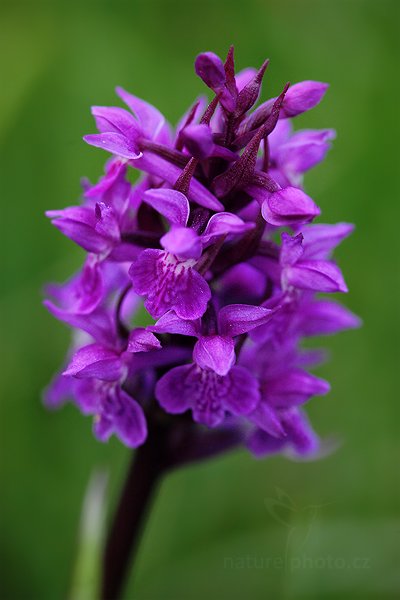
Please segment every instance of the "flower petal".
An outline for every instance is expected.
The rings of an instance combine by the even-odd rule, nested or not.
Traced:
[[[155,396],[162,407],[168,412],[174,414],[181,413],[187,410],[190,405],[190,396],[188,392],[191,388],[190,374],[193,368],[193,365],[183,365],[170,370],[157,382],[155,390]]]
[[[354,231],[354,225],[347,223],[338,223],[336,224],[314,224],[305,226],[302,230],[304,241],[304,259],[320,259],[324,260],[329,258],[331,251],[335,248],[347,237]]]
[[[200,238],[194,229],[176,226],[174,226],[160,240],[163,247],[169,252],[177,256],[181,259],[197,259],[201,256],[202,250],[202,244]]]
[[[180,168],[170,163],[154,154],[149,153],[134,161],[132,166],[162,179],[168,182],[172,187],[176,182],[182,171]],[[204,186],[193,177],[190,182],[188,194],[188,198],[200,205],[215,211],[221,211],[224,207],[215,196]]]
[[[279,165],[289,175],[303,173],[310,169],[323,160],[327,152],[330,148],[329,140],[334,139],[335,135],[334,130],[305,130],[297,132],[291,137],[289,141],[279,147],[276,158]]]
[[[125,136],[140,136],[140,129],[134,117],[127,110],[117,107],[109,107],[93,106],[91,110],[92,114],[95,118],[97,128],[101,134],[111,132],[123,134]]]
[[[120,87],[116,87],[116,93],[137,117],[144,132],[150,139],[157,139],[165,124],[165,118],[160,111],[150,104],[143,100],[129,93]]]
[[[134,160],[140,158],[143,154],[140,150],[137,144],[137,141],[133,139],[128,139],[125,135],[114,132],[105,132],[107,133],[94,134],[90,134],[83,137],[84,141],[91,145],[105,150],[117,156]]]
[[[212,52],[205,52],[197,55],[195,62],[195,69],[196,73],[203,81],[207,86],[214,90],[218,89],[225,84],[226,76],[223,62],[217,55]]]
[[[105,381],[116,381],[121,377],[123,369],[119,354],[98,344],[93,344],[80,348],[74,355],[66,370],[63,373],[64,376],[73,376],[77,378],[96,378]]]
[[[102,402],[101,410],[94,423],[94,432],[97,438],[104,442],[108,440],[114,432],[127,447],[135,448],[144,443],[147,436],[147,426],[143,410],[138,403],[134,400],[125,392],[118,388],[114,390],[112,387]]]
[[[222,335],[233,337],[248,332],[257,327],[264,324],[269,321],[273,314],[273,311],[263,307],[241,304],[232,304],[222,308],[219,312],[218,316],[219,330]]]
[[[250,372],[245,368],[241,366],[233,366],[224,379],[225,388],[225,393],[223,397],[223,405],[226,410],[236,416],[249,414],[254,410],[260,399],[260,395],[258,382]]]
[[[338,266],[332,262],[326,261],[302,261],[293,266],[289,267],[285,269],[284,278],[287,283],[292,286],[300,289],[311,290],[319,292],[347,292],[348,290],[342,274]]]
[[[321,101],[329,86],[328,84],[310,80],[306,80],[290,86],[286,94],[282,107],[281,114],[287,117],[293,117],[298,115],[313,108]]]
[[[313,200],[300,189],[289,186],[272,193],[262,204],[262,214],[266,221],[271,224],[277,226],[284,226],[299,223],[306,223],[312,220],[320,214],[320,210]]]
[[[174,255],[160,250],[146,249],[138,257],[131,267],[129,272],[136,294],[147,296],[145,307],[154,318],[159,318],[169,310],[174,310],[179,317],[190,320],[194,320],[202,316],[206,310],[207,304],[211,296],[210,288],[204,279],[193,267],[194,261],[179,261]]]
[[[252,422],[264,431],[277,438],[285,437],[285,432],[277,412],[265,402],[261,401],[253,412],[251,413],[250,418]]]
[[[185,195],[176,190],[164,188],[156,188],[145,191],[143,195],[143,200],[158,212],[164,216],[170,223],[184,227],[186,226],[190,210],[188,201]]]
[[[313,395],[324,395],[330,391],[330,387],[328,382],[300,369],[291,369],[274,380],[267,381],[265,384],[265,390],[263,394],[264,399],[272,406],[276,408],[288,408],[307,402]]]
[[[146,352],[161,348],[161,343],[151,331],[143,328],[136,328],[131,331],[129,335],[127,351],[128,352],[136,353],[141,352]]]
[[[251,222],[245,222],[238,216],[228,212],[220,212],[211,217],[207,225],[206,229],[201,237],[204,243],[207,243],[216,236],[227,234],[232,234],[239,235],[254,228],[255,224]]]
[[[361,320],[349,310],[338,303],[326,299],[318,300],[302,305],[300,314],[301,318],[300,330],[302,335],[308,336],[333,334],[348,329],[357,328],[361,326]]]
[[[158,333],[166,333],[177,334],[198,337],[200,330],[200,321],[191,321],[182,319],[176,315],[176,313],[172,311],[168,311],[153,325],[148,327],[149,330]]]
[[[193,358],[197,365],[203,369],[210,369],[219,375],[223,376],[227,374],[235,361],[234,343],[232,339],[228,337],[224,337],[217,335],[200,337],[194,347]]]
[[[109,250],[110,244],[110,240],[96,230],[96,216],[93,208],[84,206],[73,206],[62,210],[58,210],[46,211],[45,215],[52,220],[52,224],[56,227],[66,236],[89,252],[100,254]]]
[[[295,236],[291,236],[284,231],[281,236],[282,243],[279,260],[281,266],[286,267],[295,264],[302,256],[304,251],[303,246],[303,235],[299,234]]]
[[[205,124],[193,124],[184,128],[181,133],[180,136],[189,153],[196,158],[203,160],[211,155],[214,147],[213,137],[211,128]]]

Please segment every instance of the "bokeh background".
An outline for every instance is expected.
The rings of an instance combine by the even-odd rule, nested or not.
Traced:
[[[337,253],[351,292],[344,302],[366,322],[362,330],[347,332],[326,341],[333,359],[318,371],[333,384],[330,396],[312,401],[308,411],[322,435],[336,434],[343,440],[340,450],[323,460],[298,464],[279,457],[257,462],[242,450],[203,465],[178,471],[163,482],[140,549],[135,577],[130,580],[125,597],[140,600],[255,599],[380,599],[400,597],[399,377],[398,350],[399,237],[400,200],[397,171],[399,162],[398,75],[400,2],[396,0],[279,0],[235,0],[39,2],[18,0],[1,5],[0,63],[1,69],[0,125],[1,213],[1,486],[1,599],[91,598],[91,573],[82,577],[82,549],[78,529],[84,495],[94,468],[109,472],[107,504],[111,508],[131,454],[115,440],[104,446],[92,439],[90,420],[81,416],[72,405],[55,414],[44,411],[40,393],[62,361],[69,339],[68,329],[53,319],[40,304],[44,282],[65,280],[80,264],[84,254],[46,221],[43,211],[76,203],[81,175],[96,181],[102,169],[105,154],[82,143],[82,135],[95,130],[89,110],[90,104],[115,104],[114,88],[118,84],[157,105],[173,124],[203,87],[192,71],[195,54],[208,48],[223,55],[234,42],[238,67],[258,66],[266,56],[272,59],[264,87],[264,98],[275,95],[286,81],[313,79],[331,82],[325,102],[296,122],[299,127],[335,127],[339,135],[326,162],[307,177],[307,190],[323,208],[324,222],[355,221],[358,230]]]

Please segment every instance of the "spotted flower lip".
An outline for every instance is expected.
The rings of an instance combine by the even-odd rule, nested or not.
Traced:
[[[309,80],[285,85],[268,100],[261,95],[269,61],[236,73],[233,46],[224,60],[212,52],[203,52],[195,59],[195,70],[212,97],[196,99],[174,130],[157,108],[119,87],[115,91],[123,106],[92,106],[92,114],[98,131],[83,138],[90,145],[108,152],[104,172],[95,184],[83,179],[82,203],[45,213],[54,226],[87,253],[81,270],[65,283],[48,286],[45,305],[51,314],[74,330],[73,341],[64,365],[46,391],[45,402],[52,409],[71,399],[83,414],[93,416],[93,434],[104,443],[114,434],[127,447],[135,448],[146,443],[148,432],[162,424],[169,448],[185,462],[193,455],[211,455],[206,429],[213,429],[213,448],[225,448],[227,429],[236,444],[243,443],[257,458],[278,452],[297,457],[314,456],[323,444],[308,422],[305,405],[314,397],[329,394],[330,384],[310,371],[326,358],[321,350],[302,350],[302,338],[331,334],[361,326],[361,320],[346,307],[321,295],[348,291],[341,270],[332,256],[335,248],[353,232],[353,225],[344,221],[334,224],[314,223],[322,211],[305,186],[308,172],[325,158],[336,135],[333,129],[295,129],[296,117],[319,105],[329,85]],[[132,184],[131,170],[140,171],[139,178]],[[185,449],[173,446],[185,439]]]

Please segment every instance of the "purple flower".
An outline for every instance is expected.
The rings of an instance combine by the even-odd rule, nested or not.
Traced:
[[[244,222],[236,215],[229,213],[217,213],[210,218],[204,229],[204,233],[199,235],[195,229],[187,227],[190,211],[188,199],[179,191],[159,188],[145,192],[142,199],[165,217],[171,225],[171,229],[160,240],[164,250],[148,249],[143,251],[132,265],[129,272],[135,291],[140,295],[146,296],[145,306],[153,318],[158,318],[169,310],[175,310],[178,316],[184,319],[197,319],[203,315],[211,296],[211,291],[206,281],[196,268],[203,249],[219,236],[242,234],[252,228],[253,224]]]
[[[257,381],[248,370],[240,366],[235,366],[234,337],[245,333],[265,323],[270,317],[270,310],[262,307],[242,305],[229,305],[219,310],[216,334],[203,336],[198,323],[181,322],[179,318],[172,313],[168,314],[152,327],[152,330],[161,333],[179,333],[183,335],[195,335],[198,339],[193,350],[193,364],[177,367],[168,372],[159,380],[155,391],[157,399],[165,410],[174,414],[184,412],[191,407],[195,421],[213,427],[221,423],[226,413],[238,416],[247,414],[255,408],[260,399]]]
[[[304,260],[303,251],[303,236],[301,233],[293,237],[284,232],[282,235],[282,245],[280,257],[280,262],[282,269],[282,286],[284,290],[289,287],[320,292],[348,292],[347,288],[340,270],[335,263],[331,261],[321,260]]]
[[[335,136],[333,129],[293,130],[291,119],[319,104],[327,89],[327,84],[307,80],[284,88],[257,106],[268,63],[236,73],[232,47],[224,60],[211,52],[200,53],[195,62],[195,71],[213,94],[209,105],[203,97],[194,102],[173,131],[157,108],[117,87],[117,94],[126,107],[91,107],[98,133],[85,136],[85,141],[112,154],[96,184],[83,180],[83,198],[79,205],[46,212],[56,227],[88,253],[80,271],[64,284],[48,286],[45,306],[57,318],[74,329],[73,343],[62,370],[46,391],[45,403],[53,409],[71,399],[83,413],[94,416],[94,435],[103,442],[114,434],[126,445],[133,448],[146,442],[147,432],[160,432],[173,464],[207,456],[242,441],[256,457],[276,452],[299,456],[314,455],[322,447],[307,418],[304,407],[313,397],[328,394],[330,385],[311,372],[326,356],[319,350],[302,350],[303,337],[328,335],[360,326],[360,321],[349,309],[319,294],[348,291],[341,270],[332,257],[333,251],[353,230],[351,223],[314,224],[322,210],[305,189],[305,174],[325,157]],[[130,170],[142,172],[135,184],[131,183]],[[138,323],[154,323],[140,328]],[[214,429],[205,436],[206,427]]]

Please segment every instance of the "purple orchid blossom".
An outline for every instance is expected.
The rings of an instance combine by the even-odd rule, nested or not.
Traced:
[[[117,87],[117,93],[126,108],[96,106],[91,109],[99,133],[84,136],[87,143],[112,154],[98,183],[83,182],[82,204],[46,213],[56,227],[88,253],[81,271],[64,284],[49,286],[45,305],[53,315],[78,331],[68,364],[47,391],[47,402],[54,407],[71,396],[83,413],[95,415],[95,436],[104,441],[114,432],[124,444],[135,447],[146,442],[146,434],[159,410],[170,416],[171,430],[185,422],[192,412],[194,433],[204,425],[224,435],[227,427],[258,456],[279,450],[303,454],[318,451],[319,443],[306,418],[303,406],[314,396],[328,393],[329,386],[306,369],[317,365],[320,356],[315,352],[309,364],[300,346],[303,337],[332,333],[359,326],[360,322],[347,308],[316,294],[348,291],[340,269],[332,258],[333,249],[353,231],[352,224],[313,224],[322,211],[304,189],[304,174],[324,159],[336,134],[333,130],[293,130],[294,118],[318,105],[328,88],[326,83],[307,81],[285,86],[282,92],[256,106],[269,61],[236,74],[232,47],[225,61],[210,51],[196,57],[195,71],[214,95],[209,104],[201,97],[188,110],[174,131],[157,108]],[[142,304],[156,324],[138,328],[135,318]],[[132,168],[143,173],[134,185],[130,181],[129,172]]]
[[[136,538],[151,492],[158,478],[169,469],[245,445],[256,458],[276,453],[304,459],[324,453],[325,443],[313,430],[304,408],[311,398],[329,393],[330,384],[309,372],[325,359],[324,351],[302,349],[303,338],[335,333],[360,326],[360,320],[343,305],[319,295],[348,291],[341,270],[332,257],[333,250],[353,231],[353,225],[344,222],[333,225],[313,222],[321,213],[319,205],[307,194],[304,179],[307,172],[324,159],[336,134],[333,130],[293,130],[295,117],[317,106],[329,87],[324,83],[309,80],[286,86],[273,97],[257,105],[268,63],[236,73],[233,46],[224,61],[211,51],[197,56],[194,71],[214,94],[209,104],[205,98],[198,98],[173,130],[158,109],[118,87],[116,91],[126,108],[94,106],[92,110],[98,132],[84,137],[85,142],[110,154],[98,183],[82,182],[83,194],[81,205],[46,212],[56,228],[87,252],[82,269],[64,284],[48,286],[45,306],[55,317],[74,329],[73,342],[64,366],[45,392],[46,406],[55,409],[70,399],[84,415],[92,415],[94,436],[104,443],[114,434],[124,445],[137,450],[105,552],[102,598],[118,598],[130,549]],[[139,179],[132,185],[130,171],[140,171]],[[148,316],[143,320],[143,304]]]
[[[165,250],[147,249],[143,251],[132,265],[129,272],[135,292],[146,297],[145,306],[153,318],[161,317],[166,311],[173,309],[180,318],[192,320],[201,317],[206,310],[211,294],[208,284],[196,268],[197,263],[204,249],[212,244],[217,237],[229,235],[240,235],[253,228],[254,223],[245,223],[236,215],[225,212],[215,214],[207,222],[203,234],[199,234],[196,230],[187,226],[190,213],[189,200],[179,191],[161,188],[147,191],[143,194],[143,201],[165,217],[171,226],[170,230],[161,237],[160,242]]]
[[[155,333],[171,333],[194,336],[198,338],[193,350],[193,364],[176,367],[165,374],[158,382],[155,391],[156,397],[164,409],[171,413],[181,413],[191,407],[195,421],[213,427],[219,425],[223,420],[226,413],[238,416],[248,414],[256,407],[260,399],[258,383],[249,370],[240,366],[235,366],[235,355],[234,338],[262,325],[270,319],[272,311],[266,308],[248,305],[227,305],[220,310],[217,317],[216,330],[213,334],[202,335],[200,321],[183,321],[173,313],[167,313],[150,329]]]

